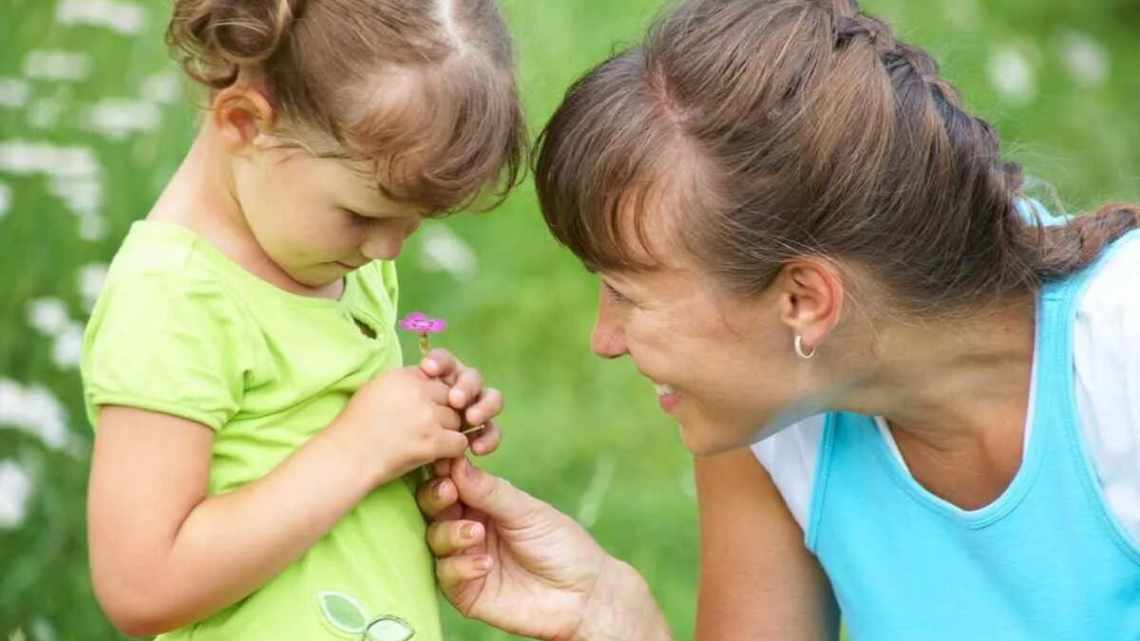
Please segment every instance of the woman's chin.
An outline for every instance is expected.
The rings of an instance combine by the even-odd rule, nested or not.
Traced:
[[[751,440],[738,438],[725,430],[715,428],[710,425],[696,422],[688,424],[682,422],[680,426],[680,433],[683,444],[694,456],[701,457],[710,456],[723,453],[746,446],[751,445]]]

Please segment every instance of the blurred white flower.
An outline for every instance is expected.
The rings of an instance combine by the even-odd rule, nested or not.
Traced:
[[[690,465],[683,471],[681,476],[679,479],[679,486],[682,493],[689,498],[696,498],[696,490],[695,477],[693,469]]]
[[[987,69],[990,83],[1003,98],[1010,102],[1022,104],[1030,102],[1035,98],[1037,90],[1035,72],[1027,58],[1018,49],[1008,47],[999,51],[990,58]]]
[[[69,322],[60,333],[56,335],[53,347],[53,360],[57,367],[64,370],[77,368],[81,358],[84,328],[82,324],[75,322]]]
[[[40,386],[25,387],[15,381],[0,378],[0,429],[16,429],[38,437],[47,447],[58,450],[69,446],[70,436],[67,426],[67,417],[63,405],[46,389]]]
[[[24,75],[29,78],[60,81],[78,81],[87,78],[90,74],[92,67],[92,59],[89,54],[81,52],[72,52],[56,50],[32,50],[27,53],[24,64]]]
[[[84,302],[85,307],[90,313],[102,291],[108,272],[108,265],[101,263],[90,263],[81,267],[78,272],[78,290]]]
[[[53,360],[60,369],[72,369],[78,365],[81,353],[84,327],[71,319],[63,302],[55,298],[42,298],[31,301],[28,307],[28,319],[31,326],[41,334],[54,339],[53,350]]]
[[[145,14],[143,8],[133,3],[104,0],[64,0],[57,6],[56,17],[57,21],[64,25],[85,24],[107,28],[125,35],[131,35],[139,33],[145,22]]]
[[[1075,32],[1068,32],[1062,36],[1061,41],[1062,58],[1068,71],[1078,82],[1087,87],[1094,87],[1102,85],[1108,77],[1110,64],[1109,55],[1106,48],[1086,34]]]
[[[611,453],[606,452],[599,457],[593,474],[587,488],[583,494],[576,519],[583,527],[589,528],[595,525],[600,514],[601,507],[612,483],[616,469],[616,461]]]
[[[95,213],[81,215],[79,219],[80,224],[79,235],[83,240],[94,242],[102,240],[107,237],[108,227],[106,220],[102,215]]]
[[[161,115],[157,106],[149,102],[117,98],[101,100],[88,111],[85,125],[89,129],[114,139],[122,139],[133,133],[153,131],[159,127]]]
[[[474,277],[477,270],[477,259],[475,253],[467,243],[453,232],[444,223],[437,223],[426,227],[420,232],[421,244],[420,260],[421,268],[430,272],[446,272],[458,280],[465,281]]]
[[[36,129],[53,129],[57,127],[65,107],[64,103],[56,98],[42,98],[29,105],[24,113],[30,127]]]
[[[178,74],[171,72],[162,72],[150,76],[144,80],[141,89],[142,97],[149,102],[160,104],[171,104],[176,102],[181,98],[182,92],[181,80]]]
[[[4,77],[0,79],[0,107],[5,107],[16,108],[23,107],[26,103],[30,94],[29,84],[25,81],[21,79]]]
[[[32,482],[28,473],[17,462],[10,460],[0,461],[0,529],[11,529],[19,526],[25,521],[27,504],[32,491]]]
[[[0,218],[6,216],[11,206],[13,195],[12,189],[7,185],[3,183],[0,183]]]
[[[29,324],[41,334],[50,337],[55,337],[64,331],[70,319],[65,303],[57,298],[41,298],[31,301],[28,305],[27,315]]]
[[[47,189],[51,194],[63,200],[70,210],[78,215],[94,213],[98,210],[102,202],[102,183],[94,177],[73,177],[66,176],[52,178]]]
[[[92,149],[81,147],[61,147],[48,143],[35,143],[16,139],[16,140],[0,142],[0,171],[21,175],[41,173],[59,177],[90,177],[99,175],[99,167]]]
[[[86,240],[99,240],[105,237],[107,230],[106,222],[100,213],[103,191],[100,177],[101,169],[91,149],[83,147],[61,147],[46,143],[35,143],[22,140],[0,141],[0,171],[20,175],[46,174],[49,178],[48,192],[64,201],[70,211],[79,218],[79,235]]]
[[[56,641],[57,637],[55,626],[46,618],[41,616],[34,619],[31,625],[31,630],[32,638],[36,641]]]

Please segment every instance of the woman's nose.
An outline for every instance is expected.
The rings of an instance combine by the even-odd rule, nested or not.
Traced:
[[[610,359],[623,356],[627,351],[623,329],[600,309],[591,337],[591,350],[600,357]]]

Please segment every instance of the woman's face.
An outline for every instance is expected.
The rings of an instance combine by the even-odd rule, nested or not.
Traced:
[[[630,356],[642,375],[656,385],[661,408],[679,421],[685,446],[696,454],[706,456],[752,443],[786,420],[808,388],[805,364],[794,355],[791,330],[781,321],[778,285],[750,299],[724,293],[691,264],[683,262],[646,272],[622,273],[603,272],[597,319],[592,338],[592,351],[605,358]]]

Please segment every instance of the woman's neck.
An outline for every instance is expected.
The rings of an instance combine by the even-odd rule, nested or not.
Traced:
[[[885,418],[906,461],[916,479],[938,494],[959,494],[943,497],[963,506],[983,504],[1002,491],[1020,465],[1031,384],[1035,344],[1035,298],[1028,295],[989,313],[966,320],[915,324],[893,323],[876,331],[874,369],[851,393],[844,409]],[[944,493],[931,485],[951,488]]]

